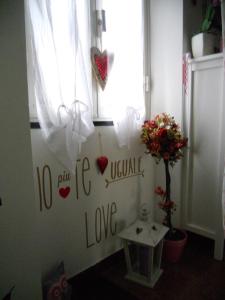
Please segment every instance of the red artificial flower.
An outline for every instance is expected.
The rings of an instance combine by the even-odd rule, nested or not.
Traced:
[[[149,126],[154,129],[155,128],[157,128],[157,125],[155,121],[154,120],[150,120],[152,121],[149,121]]]
[[[172,153],[175,151],[175,144],[173,143],[172,142],[169,146],[169,152]]]
[[[167,137],[167,129],[164,128],[160,128],[157,134],[160,138],[164,138]]]
[[[178,124],[174,123],[172,125],[172,129],[174,129],[174,130],[179,128]]]
[[[148,126],[149,122],[148,120],[147,120],[143,122],[145,123],[141,126],[144,128],[148,127],[149,125]]]
[[[183,139],[181,140],[177,143],[175,144],[177,145],[175,145],[177,149],[180,149],[186,146],[187,144],[187,139]]]
[[[149,147],[150,145],[149,150],[155,153],[159,152],[161,147],[159,143],[157,142],[153,142],[149,145]]]
[[[183,146],[182,142],[178,142],[178,144],[177,142],[175,146],[177,150],[178,149],[179,149],[183,147]]]
[[[160,196],[164,196],[165,194],[165,192],[159,185],[155,190],[154,192],[158,195]]]
[[[171,155],[167,152],[166,151],[163,155],[163,159],[165,160],[169,160],[170,156]]]
[[[173,209],[174,207],[174,201],[160,201],[158,204],[159,208],[162,209]]]

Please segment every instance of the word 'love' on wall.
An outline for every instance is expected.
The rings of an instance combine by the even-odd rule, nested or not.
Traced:
[[[89,215],[86,211],[85,214],[85,221],[86,243],[86,248],[88,248],[93,247],[96,243],[98,244],[104,240],[105,240],[111,236],[114,236],[117,232],[117,224],[115,220],[115,216],[114,216],[117,212],[117,207],[115,201],[110,204],[105,205],[101,205],[101,207],[97,207],[95,211]]]

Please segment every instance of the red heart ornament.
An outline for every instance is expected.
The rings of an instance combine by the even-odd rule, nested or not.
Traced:
[[[59,189],[59,193],[61,197],[65,198],[69,195],[70,191],[70,187],[68,186],[64,188],[63,187]]]
[[[108,59],[107,55],[102,55],[98,56],[97,54],[93,56],[95,57],[94,58],[95,64],[97,68],[102,81],[105,81],[107,79],[108,63]]]
[[[97,164],[99,169],[101,173],[102,174],[103,174],[108,164],[108,158],[105,156],[101,156],[97,158]]]
[[[98,82],[103,90],[104,90],[108,78],[109,70],[113,62],[113,55],[108,55],[107,51],[105,49],[102,53],[98,48],[92,46],[91,51],[91,55],[92,67]]]

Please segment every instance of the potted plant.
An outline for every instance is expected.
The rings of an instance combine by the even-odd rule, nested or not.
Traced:
[[[164,248],[166,249],[165,254],[170,261],[178,261],[181,255],[182,250],[185,244],[186,244],[187,236],[185,232],[174,228],[171,220],[173,212],[176,209],[174,201],[171,200],[171,194],[170,183],[171,185],[170,167],[173,167],[177,161],[183,157],[182,149],[187,146],[188,139],[183,136],[178,125],[173,118],[169,114],[163,113],[156,116],[154,119],[145,121],[142,127],[141,137],[142,143],[146,144],[147,153],[152,155],[158,165],[162,159],[165,167],[166,188],[165,190],[161,187],[157,187],[155,190],[156,194],[160,196],[161,200],[159,203],[159,207],[165,212],[164,225],[168,226],[169,230],[165,238]]]
[[[220,48],[221,26],[221,14],[220,1],[216,0],[212,0],[209,4],[206,9],[205,15],[200,28],[199,32],[193,36],[191,41],[192,47],[192,53],[194,58],[200,57],[206,55],[212,54],[216,52],[219,52]]]

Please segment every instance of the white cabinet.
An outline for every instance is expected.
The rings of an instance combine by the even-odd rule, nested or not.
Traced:
[[[189,147],[186,157],[186,173],[183,192],[184,196],[184,224],[185,228],[196,233],[215,239],[218,235],[218,231],[222,223],[222,178],[224,162],[223,154],[225,129],[224,126],[224,100],[223,93],[224,77],[223,58],[222,54],[217,54],[195,59],[189,59],[187,63],[187,83],[185,99],[185,121],[186,133],[189,138]]]

